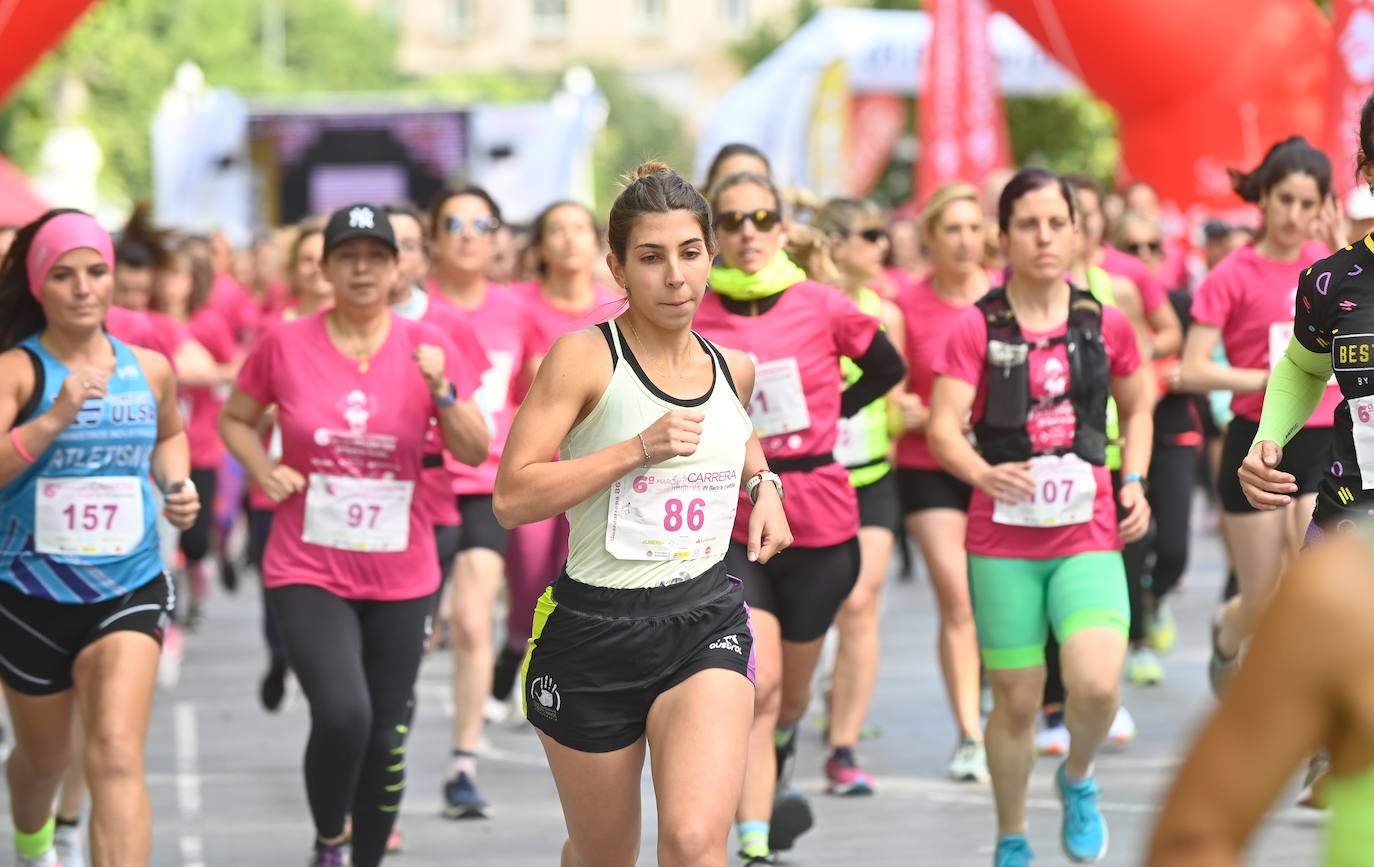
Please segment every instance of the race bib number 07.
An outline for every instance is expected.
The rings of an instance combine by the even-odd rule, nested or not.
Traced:
[[[1073,454],[1062,456],[1041,456],[1030,460],[1030,473],[1035,483],[1035,492],[1029,500],[1013,504],[995,502],[993,517],[995,523],[1012,526],[1051,528],[1086,523],[1092,519],[1097,487],[1092,465]]]

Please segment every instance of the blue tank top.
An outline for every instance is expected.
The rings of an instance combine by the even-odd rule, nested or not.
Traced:
[[[163,568],[155,525],[158,508],[150,479],[150,459],[157,440],[158,409],[155,397],[134,354],[125,344],[110,336],[117,362],[105,399],[87,401],[74,422],[20,476],[0,489],[0,579],[29,596],[69,604],[87,604],[120,597],[156,578]],[[71,371],[41,346],[36,335],[20,343],[41,361],[44,376],[43,391],[33,417],[48,411]]]

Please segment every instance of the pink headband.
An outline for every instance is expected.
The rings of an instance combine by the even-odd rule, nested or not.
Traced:
[[[62,256],[74,249],[91,248],[101,255],[109,266],[113,267],[115,258],[110,234],[87,214],[69,211],[45,222],[35,235],[26,260],[27,271],[31,292],[41,304],[43,293],[43,285],[51,269]]]

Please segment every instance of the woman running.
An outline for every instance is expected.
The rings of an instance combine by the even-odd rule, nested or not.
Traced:
[[[901,520],[896,481],[891,469],[892,421],[896,416],[896,404],[886,395],[840,421],[834,453],[837,461],[850,471],[850,480],[857,492],[860,518],[859,542],[861,566],[858,579],[836,617],[838,640],[829,702],[828,735],[829,756],[824,768],[831,794],[864,794],[873,792],[872,777],[859,767],[855,752],[877,677],[880,653],[879,629],[880,599]],[[883,263],[887,242],[882,215],[876,206],[866,200],[842,198],[827,201],[814,216],[813,225],[821,234],[838,273],[838,286],[863,313],[881,320],[889,340],[898,347],[906,344],[904,321],[900,310],[871,287],[884,282]],[[858,381],[863,372],[847,358],[841,361],[845,385]],[[891,397],[899,400],[900,385]]]
[[[180,246],[169,252],[168,265],[154,286],[151,308],[187,329],[193,339],[208,351],[218,367],[220,381],[183,388],[181,393],[191,451],[192,480],[207,504],[215,504],[220,467],[226,454],[216,426],[223,403],[223,391],[232,383],[242,357],[229,324],[217,311],[206,305],[213,282],[213,271],[208,260],[196,256],[188,246]],[[192,629],[199,623],[210,584],[205,561],[212,551],[214,512],[212,506],[199,513],[196,524],[180,535],[179,546],[184,557],[190,596],[186,620],[187,628]],[[221,539],[214,547],[222,564],[227,562]]]
[[[1360,510],[1361,533],[1326,539],[1300,556],[1279,585],[1248,646],[1246,660],[1183,762],[1154,829],[1148,867],[1237,867],[1249,862],[1249,842],[1299,765],[1316,750],[1330,749],[1332,770],[1322,785],[1323,800],[1330,809],[1322,864],[1328,867],[1358,867],[1367,863],[1374,844],[1374,650],[1374,552],[1370,549],[1368,517]]]
[[[429,229],[437,263],[430,287],[430,298],[446,302],[472,327],[489,363],[476,399],[494,428],[488,458],[477,467],[453,466],[458,505],[464,527],[453,573],[449,612],[453,666],[452,682],[454,713],[450,768],[444,782],[444,816],[451,818],[484,818],[491,811],[477,784],[477,757],[488,701],[504,710],[491,696],[494,678],[492,614],[505,577],[508,532],[494,518],[492,499],[499,463],[515,410],[547,346],[524,300],[487,280],[493,254],[495,228],[502,224],[497,203],[481,188],[469,187],[442,193],[432,204]],[[514,662],[510,662],[503,681],[508,694],[514,676]]]
[[[922,324],[907,331],[905,348],[909,370],[906,391],[899,401],[903,434],[897,444],[897,483],[905,528],[920,548],[939,607],[938,650],[943,680],[958,739],[946,773],[955,781],[979,781],[987,779],[987,763],[979,714],[980,658],[969,590],[965,540],[971,487],[942,468],[930,451],[926,435],[935,369],[956,320],[991,287],[982,263],[985,219],[976,187],[957,183],[935,191],[920,219],[921,234],[933,267],[929,276],[897,299],[907,322]]]
[[[555,201],[535,218],[530,246],[535,251],[539,280],[513,288],[513,293],[523,301],[542,340],[539,355],[547,352],[558,337],[605,320],[623,298],[616,292],[596,282],[593,277],[598,253],[597,229],[593,214],[581,204]],[[559,515],[543,521],[525,524],[513,530],[507,540],[506,562],[509,597],[506,643],[494,669],[495,691],[507,696],[517,669],[526,652],[531,620],[539,597],[560,571],[568,555],[568,523]]]
[[[664,165],[650,162],[638,169],[611,209],[609,266],[626,294],[626,311],[611,322],[563,336],[552,347],[510,432],[494,491],[495,511],[506,527],[567,512],[572,527],[568,566],[539,601],[522,684],[528,719],[539,730],[560,795],[569,834],[562,865],[634,865],[640,848],[641,772],[647,747],[651,753],[660,829],[656,864],[726,866],[730,819],[743,781],[753,703],[753,643],[741,583],[726,574],[725,556],[740,496],[747,494],[753,508],[744,509],[750,562],[766,563],[791,543],[778,478],[771,473],[742,404],[754,387],[754,366],[743,353],[720,349],[691,332],[693,317],[703,298],[715,248],[708,206],[695,188]]]
[[[436,419],[444,447],[459,459],[476,465],[486,456],[488,437],[480,412],[470,398],[478,379],[449,339],[433,327],[392,314],[386,303],[397,274],[397,244],[385,212],[365,203],[336,210],[324,231],[323,267],[336,295],[332,309],[284,324],[266,334],[248,356],[220,420],[224,443],[277,506],[265,555],[264,582],[291,664],[311,708],[311,732],[305,755],[306,788],[316,832],[314,865],[344,865],[345,819],[352,815],[352,865],[375,867],[381,860],[400,805],[410,704],[440,581],[430,513],[412,502],[430,429]],[[280,461],[269,458],[256,427],[267,407],[275,405],[283,443]]]
[[[323,229],[316,225],[304,224],[297,229],[288,252],[288,287],[286,305],[276,312],[265,312],[260,324],[259,337],[282,323],[310,316],[333,305],[333,289],[322,271]],[[263,608],[263,632],[269,655],[269,666],[259,685],[259,701],[270,713],[278,710],[285,695],[285,681],[289,668],[285,650],[275,618],[264,599]],[[276,504],[258,484],[249,484],[247,521],[248,527],[247,562],[261,577],[264,557]],[[281,452],[280,433],[275,424],[275,408],[268,408],[258,425],[270,458],[278,460]]]
[[[705,190],[709,191],[724,178],[741,173],[752,173],[771,178],[771,165],[766,155],[755,146],[745,143],[736,142],[727,144],[721,147],[713,158],[708,169]]]
[[[1328,253],[1326,244],[1309,240],[1331,186],[1331,165],[1326,156],[1299,137],[1272,146],[1259,167],[1247,174],[1233,172],[1234,187],[1243,200],[1260,205],[1264,223],[1259,240],[1224,259],[1195,290],[1191,311],[1193,320],[1180,369],[1180,388],[1188,391],[1231,390],[1234,418],[1227,428],[1218,483],[1222,533],[1227,537],[1240,593],[1219,611],[1212,623],[1212,654],[1209,671],[1214,691],[1223,690],[1242,648],[1277,582],[1285,553],[1295,551],[1306,533],[1316,495],[1331,466],[1333,413],[1342,400],[1339,386],[1329,386],[1287,451],[1288,461],[1277,469],[1296,478],[1295,503],[1273,512],[1256,510],[1248,503],[1236,473],[1257,437],[1266,385],[1295,327],[1295,293],[1300,274]],[[1220,340],[1231,366],[1217,364],[1211,356]]]
[[[742,579],[752,615],[758,666],[755,714],[745,788],[738,814],[741,850],[748,863],[766,863],[772,852],[786,850],[812,823],[810,807],[798,792],[788,791],[789,765],[796,748],[796,728],[808,705],[811,681],[825,634],[855,583],[859,574],[858,501],[846,470],[834,458],[838,422],[888,393],[906,374],[901,357],[874,318],[862,312],[836,288],[813,282],[782,250],[784,231],[781,199],[771,180],[759,174],[729,175],[712,190],[713,213],[720,240],[720,263],[711,273],[711,287],[698,312],[697,329],[708,338],[752,354],[757,368],[756,386],[748,410],[769,461],[788,485],[787,514],[792,531],[806,542],[763,565],[747,558],[747,522],[738,518],[727,562],[730,572]],[[851,358],[863,374],[842,393],[842,357]]]
[[[51,211],[20,231],[0,270],[0,305],[7,313],[0,333],[0,421],[10,433],[0,447],[0,513],[9,528],[0,549],[0,606],[8,625],[0,631],[0,673],[17,743],[6,768],[19,867],[55,867],[53,799],[71,755],[73,716],[89,736],[83,759],[92,797],[91,848],[97,865],[143,865],[150,857],[152,818],[143,762],[161,641],[174,603],[171,582],[164,571],[155,524],[159,506],[153,483],[164,492],[163,513],[177,529],[192,526],[199,509],[171,366],[162,355],[112,339],[102,327],[112,299],[114,254],[110,236],[90,217],[78,211]]]
[[[970,583],[982,655],[995,698],[986,730],[987,752],[997,811],[996,867],[1023,867],[1033,857],[1026,831],[1027,786],[1034,759],[1032,737],[1044,686],[1047,624],[1059,637],[1072,743],[1054,778],[1065,811],[1060,842],[1071,860],[1092,862],[1105,856],[1108,830],[1098,807],[1092,764],[1117,711],[1130,614],[1120,546],[1143,536],[1151,518],[1142,483],[1151,444],[1151,410],[1135,334],[1125,316],[1065,280],[1075,241],[1073,192],[1060,177],[1043,169],[1025,169],[1013,177],[999,201],[998,226],[1009,269],[1007,284],[992,291],[954,321],[933,388],[927,435],[932,452],[946,469],[973,487],[967,534]],[[1116,399],[1122,434],[1123,485],[1116,498],[1106,463],[1106,405],[1109,394]],[[977,451],[965,434],[968,418],[980,443]],[[1119,524],[1116,499],[1126,514]]]

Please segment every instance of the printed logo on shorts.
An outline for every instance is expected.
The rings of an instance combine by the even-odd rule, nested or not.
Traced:
[[[736,635],[732,634],[721,638],[709,645],[709,649],[732,651],[739,655],[743,655],[742,647]]]
[[[542,675],[531,682],[528,689],[530,703],[530,707],[549,719],[556,720],[561,706],[561,698],[558,687],[552,678],[547,675]]]

